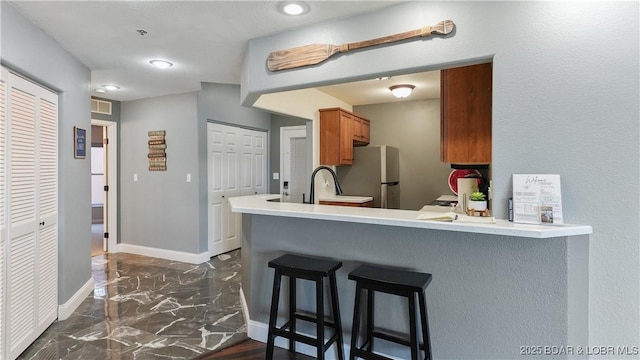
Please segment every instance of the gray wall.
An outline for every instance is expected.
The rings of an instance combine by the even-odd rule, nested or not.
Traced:
[[[448,194],[454,195],[448,187],[448,177],[451,171],[449,164],[440,162],[440,100],[435,98],[430,100],[397,102],[382,104],[359,106],[354,106],[354,112],[370,120],[371,124],[371,145],[390,145],[398,148],[400,156],[400,203],[402,209],[418,210],[441,195]]]
[[[59,148],[59,175],[58,268],[59,274],[58,299],[59,305],[67,302],[91,277],[91,207],[90,184],[90,159],[73,159],[73,127],[77,126],[86,130],[90,130],[90,70],[74,58],[55,41],[25,18],[4,0],[0,4],[1,22],[1,38],[0,59],[2,64],[50,88],[59,93],[59,124],[58,128]]]
[[[206,251],[199,243],[198,210],[199,190],[198,177],[199,168],[198,149],[197,93],[193,92],[132,101],[122,102],[120,150],[122,154],[120,165],[120,179],[121,243],[192,253],[200,253]],[[167,171],[148,171],[148,131],[166,130]],[[192,174],[192,182],[188,183],[186,179],[187,174]],[[138,182],[132,181],[135,173],[138,177]]]
[[[270,145],[271,152],[270,157],[270,170],[269,174],[270,190],[269,192],[275,194],[280,193],[280,180],[273,180],[272,174],[276,172],[280,174],[280,128],[287,126],[298,126],[307,125],[307,120],[302,118],[283,116],[284,115],[271,114]]]
[[[637,179],[640,173],[639,48],[640,41],[639,2],[420,2],[401,4],[376,12],[255,39],[249,41],[242,79],[242,101],[249,105],[262,93],[387,75],[437,69],[493,60],[493,151],[494,213],[501,218],[506,218],[506,200],[511,194],[511,176],[515,173],[556,173],[561,175],[563,190],[563,207],[566,223],[591,224],[595,233],[590,237],[589,296],[589,321],[590,343],[596,345],[638,344],[640,309],[640,222],[639,191]],[[360,51],[337,57],[317,66],[273,73],[265,69],[264,62],[270,52],[311,43],[338,44],[383,36],[432,24],[444,19],[452,19],[456,24],[455,32],[446,38],[436,37]],[[507,314],[496,314],[495,322],[509,324],[511,320]],[[536,332],[541,330],[531,326],[527,331]]]

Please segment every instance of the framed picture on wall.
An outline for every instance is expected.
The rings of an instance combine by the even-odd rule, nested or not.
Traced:
[[[86,130],[74,126],[74,158],[79,159],[84,159],[86,156]]]

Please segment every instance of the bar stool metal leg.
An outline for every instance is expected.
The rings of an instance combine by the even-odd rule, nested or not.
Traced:
[[[332,274],[329,276],[332,305],[333,318],[335,324],[342,324],[341,319],[339,305],[337,287],[337,283],[335,274]],[[343,337],[342,326],[336,326],[337,340],[338,360],[344,360],[344,344]]]
[[[278,269],[275,271],[273,287],[272,299],[269,322],[268,339],[267,344],[266,359],[270,360],[274,359],[273,358],[275,335],[274,331],[276,324],[278,309],[279,297],[281,281],[281,273]]]
[[[357,346],[360,326],[360,322],[361,304],[360,306],[362,289],[360,283],[356,283],[355,297],[354,312],[352,328],[351,341],[351,346],[349,360],[355,360],[355,353],[358,348]]]
[[[428,322],[428,318],[426,305],[426,301],[424,292],[418,293],[420,305],[421,318],[423,338],[423,345],[425,353],[425,360],[432,360],[431,347],[429,329]]]
[[[373,352],[374,346],[374,339],[373,335],[375,320],[374,322],[375,304],[375,292],[368,288],[367,293],[367,308],[366,340],[367,348],[369,352]]]
[[[419,346],[418,336],[417,334],[416,317],[415,294],[411,293],[408,297],[409,303],[409,309],[410,331],[410,340],[411,356],[411,360],[418,360]]]
[[[323,304],[324,296],[323,291],[324,287],[323,281],[324,280],[320,279],[316,281],[316,303],[317,325],[317,360],[324,360],[324,356],[325,350],[324,345],[325,341],[324,336],[324,308]]]
[[[291,334],[296,334],[296,320],[295,316],[296,302],[296,277],[289,277],[289,314],[290,328]],[[295,353],[296,343],[292,336],[289,340],[289,353]]]

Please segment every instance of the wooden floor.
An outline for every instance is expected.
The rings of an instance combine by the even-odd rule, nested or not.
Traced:
[[[219,352],[205,356],[198,357],[197,360],[265,360],[266,344],[250,339],[237,345],[228,348]],[[313,359],[315,358],[300,354],[290,354],[287,350],[276,347],[274,353],[274,359],[281,360],[302,360]]]

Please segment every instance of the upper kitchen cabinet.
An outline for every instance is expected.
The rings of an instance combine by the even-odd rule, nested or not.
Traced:
[[[354,116],[353,123],[353,142],[354,146],[367,146],[370,142],[370,121],[354,114],[352,115]]]
[[[491,113],[492,107],[492,63],[441,70],[441,161],[446,163],[465,164],[487,164],[491,163],[492,125]]]
[[[353,162],[353,146],[363,146],[369,144],[369,138],[370,128],[369,121],[350,112],[340,108],[320,109],[320,165],[351,165]]]

